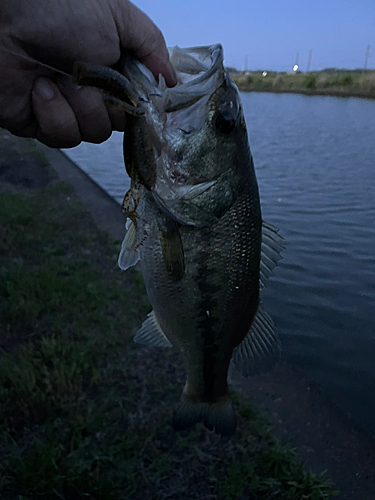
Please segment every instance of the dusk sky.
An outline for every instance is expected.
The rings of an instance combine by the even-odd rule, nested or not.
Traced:
[[[366,46],[371,45],[367,68],[375,69],[375,0],[311,0],[190,0],[186,1],[172,0],[134,0],[135,4],[149,15],[163,32],[169,46],[178,45],[182,47],[204,45],[220,42],[224,46],[225,64],[243,70],[247,56],[247,69],[267,69],[281,71],[291,71],[298,51],[301,71],[306,71],[309,49],[313,50],[311,70],[319,70],[327,67],[350,68],[364,68]]]

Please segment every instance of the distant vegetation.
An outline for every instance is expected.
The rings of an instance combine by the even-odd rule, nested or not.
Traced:
[[[323,95],[351,96],[375,98],[375,70],[349,70],[329,68],[322,71],[305,73],[300,72],[294,73],[267,71],[269,72],[258,71],[232,72],[231,76],[241,91],[259,91],[312,94]],[[267,72],[266,76],[262,75]]]

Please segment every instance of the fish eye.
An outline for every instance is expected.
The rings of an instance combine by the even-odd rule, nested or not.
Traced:
[[[230,110],[225,110],[218,113],[214,119],[214,126],[216,130],[220,133],[225,134],[230,134],[234,130],[236,123],[236,117],[234,113]]]

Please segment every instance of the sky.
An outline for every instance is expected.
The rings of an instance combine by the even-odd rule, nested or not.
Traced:
[[[302,71],[306,71],[309,51],[312,50],[311,70],[320,70],[328,67],[347,68],[364,68],[366,49],[370,44],[368,68],[375,69],[375,0],[236,0],[132,0],[136,5],[149,15],[162,31],[169,46],[178,45],[182,47],[208,45],[219,42],[224,46],[225,65],[248,70],[266,69],[280,71],[291,71],[299,52],[299,66]]]

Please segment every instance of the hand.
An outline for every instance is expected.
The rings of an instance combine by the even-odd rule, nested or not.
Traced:
[[[16,135],[35,138],[51,147],[73,147],[84,141],[98,143],[105,141],[111,134],[112,130],[124,130],[125,116],[122,110],[104,102],[101,92],[95,88],[79,87],[72,83],[70,77],[62,75],[31,61],[32,59],[71,74],[75,60],[111,66],[117,63],[123,51],[130,50],[157,76],[161,73],[170,87],[176,83],[175,73],[169,61],[168,53],[162,33],[146,15],[128,0],[32,0],[0,0],[0,125]]]

